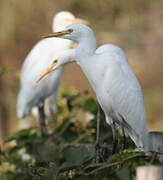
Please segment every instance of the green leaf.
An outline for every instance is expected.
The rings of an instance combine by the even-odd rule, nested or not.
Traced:
[[[41,144],[36,146],[34,150],[34,155],[36,158],[38,162],[54,162],[58,160],[60,156],[60,153],[57,146],[55,144],[51,143],[47,143],[45,144]]]
[[[125,167],[123,168],[115,174],[117,174],[117,178],[118,176],[120,180],[130,180],[131,179],[130,176],[130,172],[128,168]]]
[[[96,101],[92,98],[88,98],[84,103],[83,108],[85,111],[90,111],[88,112],[95,113],[96,115],[97,111],[97,105]]]
[[[73,147],[67,148],[64,152],[64,156],[66,161],[64,165],[64,168],[68,167],[81,166],[85,163],[92,159],[94,156],[95,155],[94,148],[88,148],[81,146],[83,147]]]

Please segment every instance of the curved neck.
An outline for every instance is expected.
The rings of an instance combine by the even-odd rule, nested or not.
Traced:
[[[93,33],[92,33],[87,37],[85,37],[79,40],[78,43],[79,43],[76,49],[76,55],[77,57],[81,57],[82,58],[84,56],[90,56],[94,54],[96,49],[96,41],[95,37]]]
[[[63,60],[62,64],[67,64],[67,63],[75,61],[75,53],[76,49],[69,49],[61,51],[56,54],[55,55],[55,59],[57,59],[62,58]]]

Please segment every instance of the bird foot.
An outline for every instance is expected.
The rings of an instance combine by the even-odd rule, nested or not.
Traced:
[[[96,155],[95,163],[97,164],[106,162],[109,156],[109,149],[107,145],[106,144],[100,145],[100,143],[95,143]]]

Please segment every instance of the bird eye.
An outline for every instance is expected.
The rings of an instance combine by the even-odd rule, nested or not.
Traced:
[[[68,30],[71,34],[73,31],[73,29],[68,29]]]
[[[53,62],[54,64],[58,62],[58,60],[54,60]]]

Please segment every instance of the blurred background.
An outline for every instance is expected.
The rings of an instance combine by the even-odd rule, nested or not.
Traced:
[[[62,0],[58,1],[52,0],[34,0],[23,1],[21,0],[0,0],[0,20],[1,24],[0,33],[0,136],[1,138],[16,130],[18,122],[16,115],[16,100],[19,87],[19,74],[21,66],[26,56],[30,50],[40,38],[40,36],[51,32],[52,19],[55,14],[62,10],[70,11],[77,16],[81,18],[84,18],[90,22],[90,26],[94,29],[97,39],[98,45],[105,43],[112,43],[119,46],[124,49],[127,54],[129,61],[141,84],[144,96],[149,128],[152,130],[163,130],[163,54],[163,0],[87,0]],[[94,96],[94,95],[86,79],[79,68],[76,64],[70,64],[65,68],[64,83],[66,87],[74,87],[81,91],[89,89],[90,95]]]

